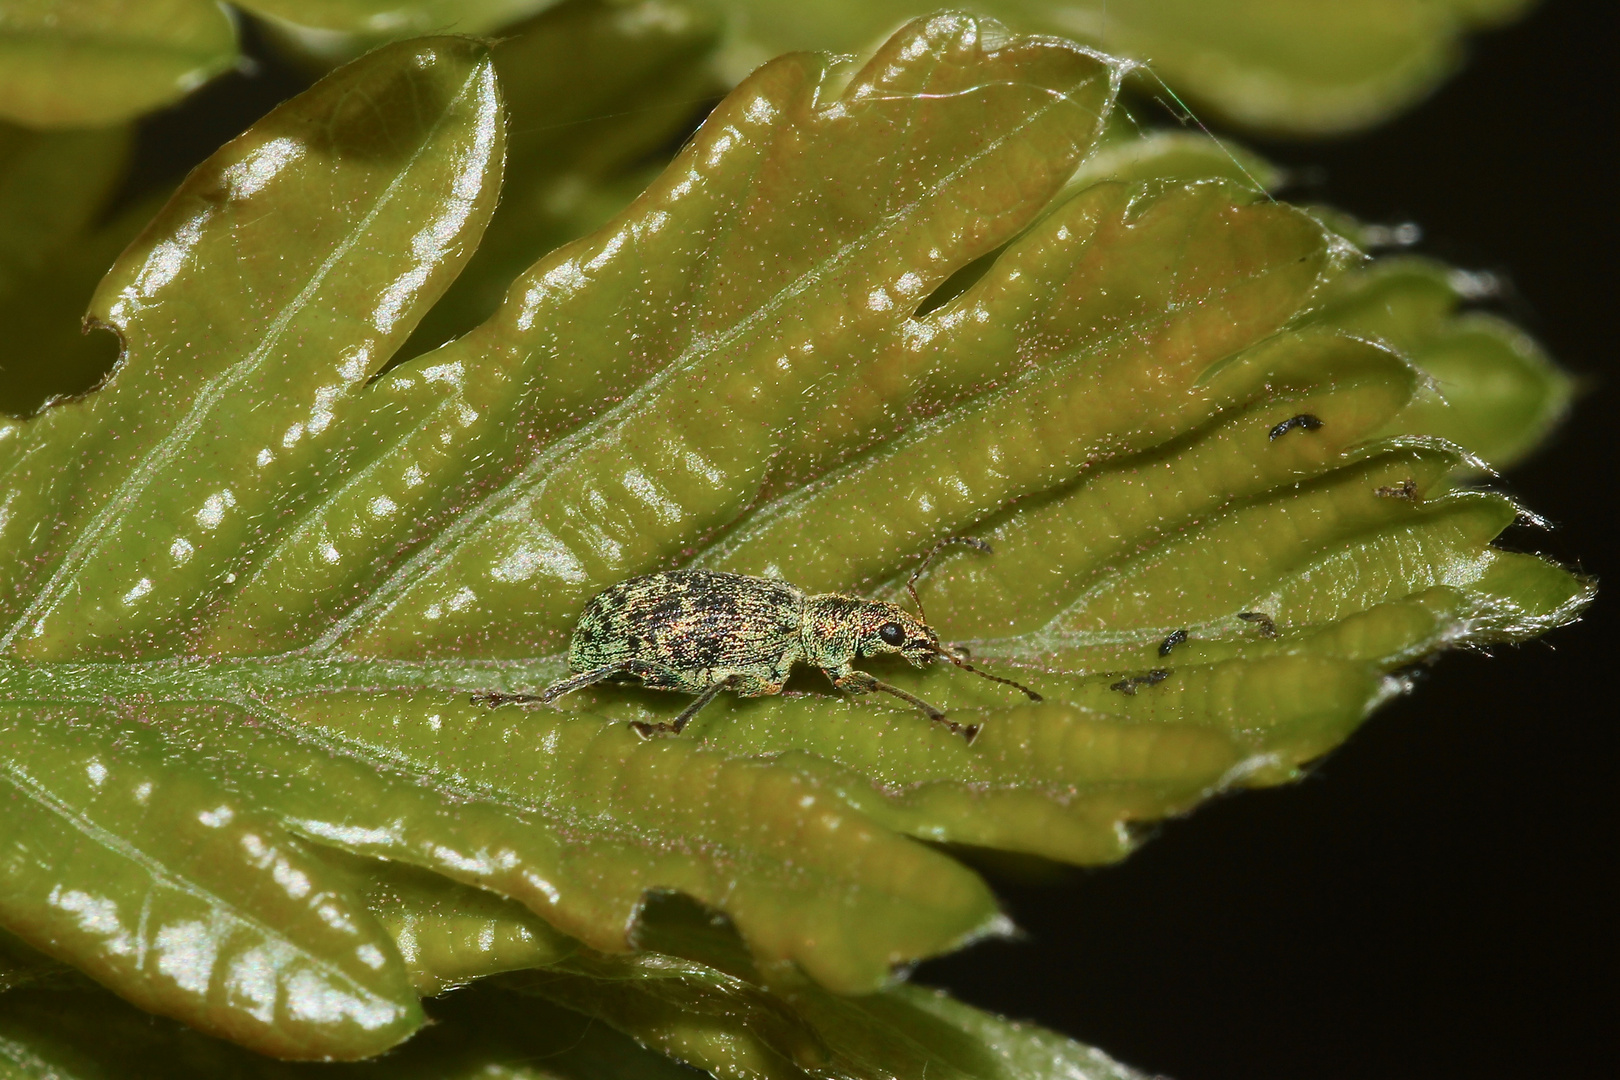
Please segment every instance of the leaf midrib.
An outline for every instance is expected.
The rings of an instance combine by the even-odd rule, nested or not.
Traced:
[[[305,694],[373,691],[425,691],[466,692],[509,689],[511,685],[542,685],[566,671],[563,655],[517,660],[442,659],[426,661],[334,659],[300,652],[248,658],[173,658],[125,662],[65,662],[21,663],[0,658],[0,705],[127,700],[137,696],[159,702],[210,701],[256,709],[266,691]]]

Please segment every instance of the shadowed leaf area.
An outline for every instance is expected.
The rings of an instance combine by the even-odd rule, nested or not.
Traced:
[[[36,985],[0,998],[0,1058],[50,1060],[75,1042],[50,993],[115,1026],[134,1014],[46,961],[67,963],[128,1002],[264,1054],[300,1059],[362,1059],[445,1017],[387,1062],[449,1076],[486,1068],[502,1017],[537,1016],[511,1045],[537,1076],[580,1076],[579,1054],[619,1055],[624,1076],[675,1069],[598,1026],[572,1039],[558,1006],[720,1076],[1130,1076],[1094,1051],[895,983],[896,968],[1008,928],[983,880],[939,845],[961,844],[1086,865],[1123,857],[1137,823],[1184,811],[1215,791],[1290,780],[1405,684],[1400,671],[1447,647],[1523,639],[1575,618],[1591,587],[1560,567],[1491,544],[1522,512],[1501,495],[1459,486],[1481,464],[1447,438],[1480,437],[1493,461],[1524,453],[1561,410],[1568,388],[1535,350],[1469,344],[1444,270],[1368,263],[1339,232],[1162,142],[1120,152],[1107,120],[1125,65],[1074,45],[950,14],[910,23],[859,66],[803,52],[767,63],[735,89],[629,208],[521,271],[487,320],[426,354],[404,347],[424,318],[467,319],[480,300],[446,295],[495,215],[508,136],[495,61],[469,39],[426,38],[374,51],[277,109],[195,171],[104,278],[89,313],[124,343],[119,363],[97,390],[0,429],[0,923],[12,936],[0,980]],[[922,554],[947,535],[984,537],[994,552],[949,548],[918,582],[929,621],[987,671],[1037,688],[1042,702],[947,666],[871,670],[982,729],[971,744],[891,697],[843,699],[809,676],[778,697],[719,698],[678,737],[640,739],[626,721],[669,719],[689,697],[602,685],[539,708],[474,704],[476,691],[535,691],[561,674],[571,629],[590,596],[633,575],[685,565],[780,577],[808,589],[897,598]],[[171,1036],[201,1055],[237,1052],[200,1036]],[[503,971],[501,986],[419,999]],[[511,212],[527,244],[554,226]],[[1511,370],[1535,399],[1495,388]]]
[[[5,0],[0,5],[0,119],[43,127],[82,127],[115,123],[170,103],[232,66],[237,58],[236,26],[223,5],[196,0]]]
[[[1466,33],[1517,18],[1529,0],[1065,0],[981,0],[977,10],[1005,21],[1015,32],[1059,34],[1152,66],[1133,77],[1134,87],[1146,95],[1182,96],[1229,122],[1275,134],[1318,135],[1366,128],[1417,102],[1459,66]],[[5,0],[0,10],[0,117],[44,127],[120,121],[173,101],[237,59],[231,20],[210,0]],[[428,33],[492,34],[544,9],[592,7],[590,0],[252,0],[235,0],[236,5],[281,52],[301,65],[324,69],[387,41]],[[615,5],[618,19],[667,27],[711,20],[725,29],[716,68],[736,82],[772,55],[794,49],[856,50],[871,47],[908,19],[926,14],[932,6],[915,0],[817,0],[803,4],[771,0],[655,0]],[[608,84],[619,81],[623,71],[595,71]]]
[[[1524,0],[1246,0],[983,0],[976,8],[1019,31],[1060,34],[1146,64],[1131,81],[1143,95],[1184,96],[1201,110],[1253,130],[1299,136],[1339,133],[1371,126],[1422,98],[1460,65],[1462,37],[1471,29],[1516,18],[1529,4]],[[786,47],[855,48],[875,39],[923,9],[908,0],[822,0],[816,3],[785,4],[767,0],[702,0],[717,9],[734,13],[740,31],[723,60],[743,71],[756,59]]]
[[[7,330],[0,340],[0,414],[28,416],[53,397],[85,391],[103,375],[116,358],[117,346],[111,334],[84,334],[79,323],[86,303],[109,265],[140,230],[162,202],[148,199],[112,212],[109,205],[127,168],[133,133],[125,126],[58,132],[29,131],[0,121],[0,324]]]
[[[526,1080],[669,1080],[694,1076],[792,1078],[829,1077],[970,1080],[1146,1080],[1104,1054],[1041,1028],[990,1016],[929,990],[903,984],[863,997],[841,997],[807,985],[785,996],[763,989],[747,952],[729,925],[688,901],[672,896],[655,897],[644,914],[635,956],[614,958],[575,949],[511,902],[397,866],[375,866],[368,894],[386,907],[424,989],[454,968],[453,963],[430,972],[449,952],[412,952],[423,932],[467,944],[509,962],[549,963],[545,969],[494,977],[423,1003],[432,1023],[403,1047],[365,1063],[309,1064],[276,1061],[141,1012],[0,933],[0,988],[8,975],[31,983],[25,991],[0,994],[0,1061],[22,1076],[70,1080],[215,1080],[226,1077],[303,1080],[315,1077],[445,1080],[497,1076]],[[545,961],[490,946],[490,940],[526,925],[554,949]]]

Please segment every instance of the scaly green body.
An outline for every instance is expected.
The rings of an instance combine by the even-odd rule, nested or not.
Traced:
[[[832,594],[810,595],[783,581],[705,570],[678,570],[636,577],[616,584],[594,597],[580,617],[569,650],[569,667],[575,674],[534,695],[486,695],[487,702],[536,701],[546,704],[567,693],[603,681],[630,682],[651,688],[699,695],[672,723],[632,725],[645,736],[659,729],[678,733],[695,713],[726,688],[745,698],[780,693],[795,663],[806,662],[822,670],[837,689],[854,694],[876,691],[897,695],[971,740],[978,728],[950,723],[939,709],[852,666],[855,658],[898,653],[917,667],[941,657],[968,668],[959,658],[941,647],[933,629],[895,604]]]
[[[576,627],[569,652],[569,669],[582,674],[606,667],[627,667],[627,674],[618,679],[636,681],[650,688],[698,694],[716,683],[735,677],[734,692],[743,697],[779,693],[793,665],[806,656],[801,632],[807,598],[801,590],[785,582],[702,570],[688,570],[646,575],[616,584],[590,600]],[[630,672],[629,665],[647,665],[638,672]]]

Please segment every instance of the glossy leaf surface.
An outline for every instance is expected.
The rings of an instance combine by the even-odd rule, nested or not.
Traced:
[[[251,429],[214,413],[233,385],[268,393],[303,382],[280,408],[316,414],[359,385],[404,335],[399,309],[431,302],[466,255],[494,200],[501,156],[502,118],[492,68],[472,44],[440,44],[382,53],[275,113],[196,173],[102,288],[116,295],[96,312],[124,338],[127,353],[103,393],[48,411],[29,426],[39,436],[7,461],[10,476],[78,539],[59,555],[99,562],[97,542],[120,548],[118,499],[162,517],[175,514],[179,475],[207,483],[220,474],[220,442]],[[290,1056],[379,1051],[413,1029],[421,1017],[395,948],[340,876],[322,870],[272,815],[240,803],[215,783],[164,765],[165,747],[136,733],[127,747],[109,744],[111,714],[78,706],[19,708],[12,687],[6,695],[7,780],[28,806],[6,819],[11,852],[50,852],[10,864],[5,923],[48,951],[65,956],[149,1008],[185,1016],[255,1046]],[[270,469],[256,492],[190,511],[203,539],[228,509],[261,513],[292,496]],[[269,220],[309,243],[299,252],[264,250],[252,224]],[[335,302],[363,278],[374,292],[365,309],[343,311]],[[166,289],[184,272],[212,283],[175,304]],[[14,558],[48,535],[7,532],[6,551]],[[190,555],[178,536],[168,545],[170,565],[183,568]],[[75,455],[68,470],[39,459],[64,451]],[[299,364],[338,379],[315,388]],[[305,344],[315,333],[336,351],[318,355]],[[33,696],[66,688],[49,676]],[[53,716],[59,738],[36,742]]]
[[[1462,453],[1405,413],[1426,380],[1400,353],[1326,318],[1361,257],[1315,217],[1218,178],[1070,181],[1101,139],[1122,66],[1067,44],[945,15],[909,25],[860,68],[801,53],[772,61],[726,98],[645,194],[601,229],[539,260],[476,330],[432,352],[386,366],[466,262],[494,211],[505,138],[495,66],[476,43],[436,38],[375,52],[283,106],[200,168],[104,280],[91,311],[126,342],[122,362],[101,390],[0,430],[0,768],[21,809],[0,825],[0,924],[142,1005],[279,1056],[355,1058],[396,1043],[421,1021],[417,995],[484,974],[540,966],[570,1008],[602,999],[602,980],[629,985],[616,1025],[711,1069],[731,1050],[792,1062],[812,1043],[884,1076],[872,1031],[956,1025],[968,1053],[1037,1053],[1003,1029],[906,992],[852,1006],[832,994],[882,991],[896,966],[1006,927],[980,878],[925,839],[1091,863],[1125,855],[1134,823],[1185,810],[1213,791],[1290,779],[1404,685],[1393,672],[1443,647],[1537,634],[1576,617],[1591,588],[1555,565],[1489,546],[1519,511],[1503,497],[1454,487]],[[562,672],[567,636],[586,598],[619,579],[685,563],[788,578],[805,587],[893,595],[934,540],[963,532],[992,540],[994,555],[953,549],[920,582],[930,621],[989,670],[1037,686],[1041,704],[953,669],[873,669],[983,729],[972,745],[890,699],[840,701],[812,678],[776,698],[719,699],[678,738],[641,740],[621,721],[672,716],[685,698],[600,687],[542,709],[474,705],[470,690],[535,690]],[[714,957],[660,1000],[637,932],[648,895],[680,892],[727,918],[746,944],[748,1024],[709,1032],[686,1021],[728,968]]]
[[[559,6],[504,32],[491,49],[510,117],[504,193],[480,247],[444,298],[428,313],[400,353],[405,358],[445,343],[480,324],[498,308],[515,278],[546,253],[595,229],[630,203],[665,165],[674,146],[724,91],[708,62],[720,29],[716,20],[685,8],[658,2],[604,4],[576,2]]]
[[[704,1075],[640,1045],[603,1017],[562,1008],[530,992],[486,985],[453,993],[428,1004],[435,1023],[405,1046],[379,1060],[358,1063],[316,1065],[271,1061],[137,1011],[106,993],[73,981],[0,996],[0,1070],[26,1080],[313,1080],[474,1080],[496,1076],[518,1080],[676,1080]],[[865,1080],[920,1080],[966,1076],[991,1080],[1045,1080],[1053,1075],[1082,1080],[1139,1080],[1141,1075],[1110,1060],[1106,1055],[1032,1025],[1009,1022],[916,988],[902,987],[845,1009],[881,1035],[853,1047],[862,1058],[841,1057],[837,1075]],[[811,1073],[769,1053],[750,1055],[751,1032],[745,1015],[688,1016],[681,1016],[694,1035],[703,1028],[712,1041],[715,1076],[796,1079],[829,1075],[823,1068]],[[860,1028],[850,1022],[842,1030],[851,1041]]]
[[[434,1023],[408,1044],[379,1060],[357,1063],[300,1064],[271,1060],[134,1009],[107,992],[76,981],[0,995],[0,1073],[26,1080],[368,1080],[486,1080],[491,1076],[521,1080],[690,1080],[696,1074],[588,1017],[535,999],[488,989],[469,991],[430,1003]]]
[[[603,956],[567,943],[514,903],[401,867],[340,858],[349,870],[370,881],[366,894],[378,916],[408,930],[399,938],[402,952],[413,953],[415,935],[434,919],[459,919],[493,955],[512,957],[509,943],[538,931],[563,948],[544,961],[547,970],[503,977],[425,1003],[434,1025],[403,1048],[370,1064],[308,1066],[266,1061],[174,1025],[157,1023],[73,978],[52,973],[18,945],[0,940],[0,958],[41,972],[26,989],[0,995],[0,1058],[27,1076],[84,1078],[108,1076],[251,1076],[295,1080],[319,1070],[320,1075],[393,1077],[490,1075],[486,1070],[518,1068],[520,1077],[655,1077],[691,1075],[628,1040],[720,1077],[844,1077],[850,1080],[920,1080],[965,1077],[993,1080],[1139,1080],[1140,1075],[1093,1049],[1030,1024],[1012,1023],[919,987],[901,986],[853,1000],[804,985],[783,996],[765,989],[744,945],[724,921],[675,896],[654,899],[638,931],[636,956]],[[442,975],[461,962],[443,952],[417,955],[419,971]],[[84,1037],[94,1027],[111,1033],[113,1041]]]
[[[173,102],[232,65],[237,55],[235,26],[223,6],[206,0],[3,0],[0,4],[0,119],[40,127],[74,127],[102,125],[124,120]]]

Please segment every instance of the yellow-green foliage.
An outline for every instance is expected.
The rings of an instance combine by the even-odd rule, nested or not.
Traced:
[[[1448,646],[1524,638],[1573,619],[1591,590],[1559,566],[1490,546],[1521,511],[1502,496],[1461,486],[1480,464],[1449,440],[1478,438],[1493,461],[1524,453],[1563,408],[1568,386],[1530,347],[1458,317],[1442,271],[1368,263],[1338,231],[1234,179],[1191,177],[1185,147],[1148,147],[1076,174],[1098,144],[1127,66],[1074,45],[950,14],[908,24],[862,65],[793,53],[743,80],[632,205],[519,273],[497,310],[464,336],[420,355],[398,352],[471,258],[497,208],[507,134],[498,69],[482,43],[425,38],[374,51],[273,112],[195,171],[105,277],[89,313],[123,340],[123,358],[100,388],[0,430],[0,924],[13,935],[0,980],[37,979],[49,953],[139,1006],[274,1056],[360,1058],[390,1048],[424,1023],[419,996],[483,975],[529,969],[486,997],[491,1015],[564,1005],[722,1075],[789,1075],[834,1063],[850,1075],[1127,1075],[1076,1046],[892,984],[895,967],[1007,928],[984,881],[930,841],[949,841],[1090,864],[1124,856],[1135,824],[1179,812],[1222,789],[1289,780],[1403,686],[1401,668]],[[984,666],[1039,688],[1041,704],[951,670],[878,672],[983,728],[972,746],[893,699],[843,701],[811,679],[777,697],[716,700],[679,738],[639,739],[625,721],[667,719],[689,699],[600,685],[546,709],[484,708],[474,691],[535,691],[560,673],[571,627],[589,596],[633,574],[691,564],[894,599],[920,553],[955,533],[989,538],[996,552],[944,555],[920,583],[930,622]],[[0,1012],[0,1043],[47,1057],[75,1039],[42,1005]],[[82,1011],[130,1027],[121,1005],[70,984]],[[675,892],[706,906],[656,918],[642,918],[648,899]],[[617,1069],[663,1069],[621,1041]],[[533,243],[560,219],[511,215]]]

